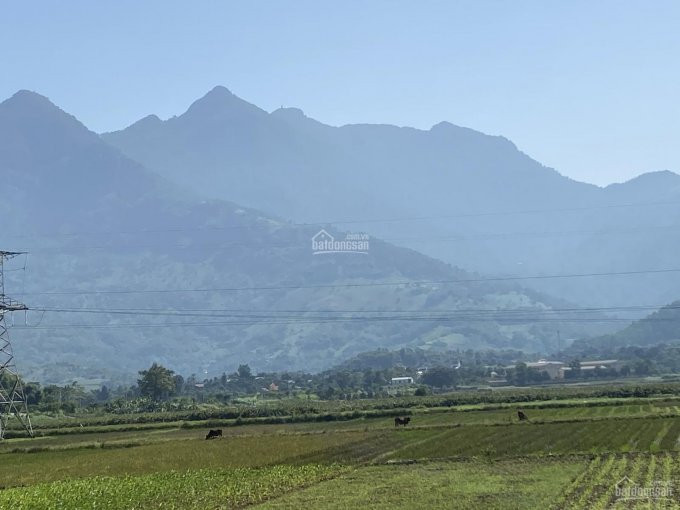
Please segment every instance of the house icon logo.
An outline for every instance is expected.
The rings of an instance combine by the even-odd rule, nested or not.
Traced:
[[[347,233],[344,240],[335,240],[337,239],[323,228],[312,237],[312,250],[314,255],[338,253],[368,254],[369,244],[369,239],[367,234],[362,233],[358,234],[352,233]]]
[[[631,479],[627,476],[625,476],[616,482],[615,486],[618,487],[624,487],[628,486],[633,485],[635,484],[632,479]]]
[[[312,241],[313,245],[319,245],[327,241],[331,243],[335,242],[334,241],[334,236],[328,233],[325,229],[321,229],[319,232],[312,237]]]

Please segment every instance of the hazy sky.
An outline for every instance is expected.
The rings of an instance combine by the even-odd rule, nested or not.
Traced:
[[[409,1],[207,1],[56,1],[3,2],[0,8],[0,100],[23,88],[39,91],[96,131],[119,129],[152,112],[164,118],[183,112],[189,104],[219,83],[241,97],[268,110],[284,106],[299,106],[310,116],[333,125],[362,122],[408,125],[426,129],[442,120],[510,138],[527,154],[573,178],[601,184],[624,180],[644,171],[669,169],[680,173],[680,1]]]

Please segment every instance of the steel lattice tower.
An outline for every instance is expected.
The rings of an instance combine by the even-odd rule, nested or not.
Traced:
[[[6,315],[11,312],[28,310],[26,306],[9,298],[5,295],[4,282],[4,265],[5,261],[23,253],[17,252],[0,251],[0,441],[4,438],[7,422],[11,416],[15,416],[19,422],[30,436],[33,437],[33,433],[22,383],[15,365],[13,352],[5,319]]]

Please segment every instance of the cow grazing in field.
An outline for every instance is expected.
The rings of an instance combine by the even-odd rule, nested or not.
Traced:
[[[530,422],[527,415],[521,410],[518,410],[517,413],[518,417],[520,421],[525,421]]]
[[[396,427],[400,425],[404,426],[404,427],[410,422],[411,418],[409,417],[402,418],[400,417],[395,417],[394,422]]]
[[[218,429],[214,430],[211,429],[207,435],[206,436],[206,440],[222,437],[222,429]]]

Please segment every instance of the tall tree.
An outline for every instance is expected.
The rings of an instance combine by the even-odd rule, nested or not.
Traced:
[[[249,365],[245,364],[240,364],[237,371],[239,378],[246,379],[248,379],[252,377],[252,373],[250,368]]]
[[[174,372],[154,362],[150,368],[139,372],[140,377],[137,381],[141,395],[150,397],[154,400],[159,400],[165,398],[175,390],[176,386],[176,382],[174,378]]]

